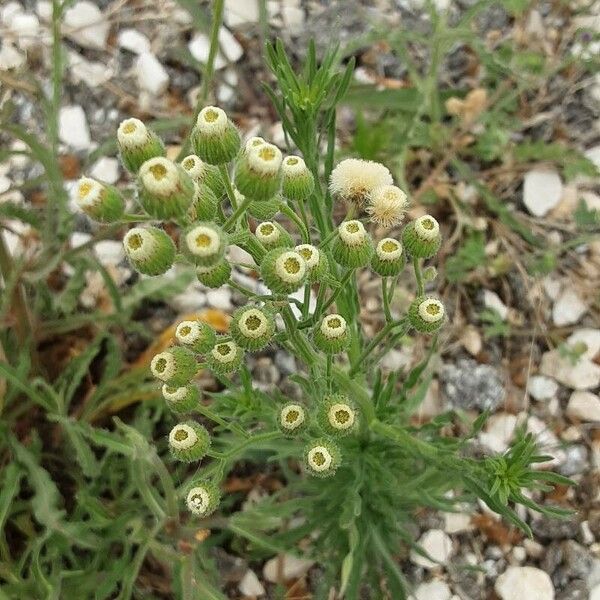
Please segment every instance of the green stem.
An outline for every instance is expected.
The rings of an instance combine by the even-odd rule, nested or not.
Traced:
[[[420,261],[417,257],[413,257],[413,264],[417,285],[418,296],[424,296],[424,285]]]
[[[392,318],[389,301],[388,290],[388,278],[383,276],[381,281],[382,289],[382,294],[383,306],[386,322],[388,323],[392,322]]]
[[[179,513],[177,496],[173,481],[171,476],[163,462],[157,454],[153,458],[152,463],[161,482],[165,495],[165,499],[167,511],[167,515],[172,518],[177,518]]]
[[[281,314],[284,321],[289,338],[299,355],[307,365],[313,365],[315,362],[315,355],[312,349],[306,340],[304,335],[297,329],[297,322],[289,306],[284,306],[282,309]]]
[[[356,270],[352,269],[348,269],[339,282],[339,287],[336,288],[332,294],[321,308],[317,307],[315,313],[317,320],[327,308],[333,304],[338,297],[340,293],[344,290],[345,286],[354,274]]]
[[[218,166],[221,177],[225,187],[227,196],[232,207],[236,212],[237,208],[237,202],[228,171],[226,165],[222,164]]]
[[[293,221],[296,225],[300,231],[303,243],[307,244],[310,243],[310,239],[308,231],[306,227],[302,221],[290,207],[285,203],[281,203],[280,207],[280,211]]]
[[[333,239],[335,237],[337,233],[337,229],[334,229],[320,242],[319,247],[321,249],[327,246]]]
[[[228,230],[231,226],[231,225],[235,224],[238,220],[245,212],[248,207],[252,201],[250,198],[244,198],[243,202],[235,208],[234,212],[229,216],[223,225],[224,230]]]

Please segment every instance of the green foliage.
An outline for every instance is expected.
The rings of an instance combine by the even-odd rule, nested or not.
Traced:
[[[463,243],[458,249],[453,256],[449,257],[446,263],[446,278],[451,283],[455,283],[466,280],[471,272],[478,268],[485,266],[487,258],[485,252],[485,237],[483,232],[473,231],[465,238]]]

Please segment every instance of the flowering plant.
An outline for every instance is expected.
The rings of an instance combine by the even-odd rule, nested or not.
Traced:
[[[530,468],[540,460],[531,437],[521,434],[518,444],[503,457],[501,475],[494,461],[475,459],[467,454],[469,441],[483,425],[484,417],[473,422],[464,438],[446,437],[441,429],[454,418],[448,414],[418,428],[409,420],[424,396],[428,379],[424,375],[447,315],[443,302],[425,289],[435,280],[435,270],[423,264],[436,256],[442,241],[439,222],[428,213],[407,223],[399,233],[408,208],[408,197],[383,164],[352,158],[333,164],[336,107],[350,82],[351,63],[343,74],[337,73],[333,52],[317,67],[313,47],[302,75],[295,75],[280,45],[269,48],[268,61],[282,91],[267,90],[298,153],[284,156],[278,147],[257,136],[244,141],[237,127],[223,110],[212,105],[201,109],[189,138],[194,152],[175,162],[166,158],[164,145],[152,130],[138,119],[128,119],[119,126],[118,139],[122,162],[134,178],[140,213],[125,215],[125,202],[116,189],[84,177],[78,185],[77,197],[80,208],[98,222],[142,222],[125,233],[123,244],[130,263],[143,276],[160,276],[177,263],[189,264],[206,287],[232,286],[247,297],[247,304],[234,312],[227,334],[218,335],[207,323],[186,320],[178,323],[173,345],[152,358],[151,371],[177,421],[167,437],[173,459],[199,465],[181,486],[181,497],[194,517],[209,517],[225,497],[219,487],[238,459],[268,459],[278,464],[288,487],[251,508],[228,516],[227,528],[259,549],[292,551],[300,540],[309,537],[308,553],[324,560],[324,586],[337,585],[340,595],[357,599],[364,581],[377,590],[383,584],[393,598],[405,598],[405,581],[393,557],[402,541],[409,541],[407,522],[418,507],[455,510],[458,502],[480,498],[492,509],[527,531],[528,526],[513,509],[514,502],[555,515],[561,511],[540,506],[523,493],[523,488],[546,490],[549,483],[569,483],[563,477]],[[301,390],[301,399],[286,398],[283,393],[268,396],[253,387],[245,356],[269,346],[282,346],[303,364],[293,378]],[[383,372],[378,366],[381,356],[411,333],[431,336],[431,350],[424,361],[407,374]],[[377,335],[368,340],[361,325],[357,273],[370,268],[380,279],[384,320]],[[412,270],[416,292],[405,316],[396,315],[391,302],[398,278]],[[193,379],[201,368],[209,368],[224,387],[209,400],[203,399]],[[239,272],[256,272],[263,283],[252,286],[240,284]],[[234,245],[246,251],[248,263],[235,264],[229,251]]]

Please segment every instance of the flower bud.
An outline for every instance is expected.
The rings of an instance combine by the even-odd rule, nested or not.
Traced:
[[[308,273],[308,282],[314,282],[319,281],[327,274],[329,265],[327,257],[324,252],[312,245],[308,244],[302,244],[295,247],[295,251],[299,253],[303,258],[305,260]]]
[[[138,177],[139,185],[139,200],[145,211],[150,215],[158,219],[168,219],[182,216],[189,208],[193,198],[195,190],[193,181],[180,166],[163,157],[148,159],[140,168]]]
[[[393,179],[388,169],[382,164],[372,161],[350,158],[342,161],[333,169],[330,178],[330,191],[334,197],[361,207],[377,187],[393,184]]]
[[[176,329],[175,336],[178,342],[193,351],[200,354],[204,354],[213,348],[216,341],[216,334],[213,328],[209,325],[201,321],[193,321],[187,320],[179,323]]]
[[[439,250],[441,243],[441,236],[438,222],[435,218],[429,215],[425,215],[407,224],[402,233],[402,240],[405,248],[413,257],[420,258],[429,258],[435,255]]]
[[[171,431],[169,435],[169,446],[172,456],[176,459],[183,462],[191,462],[201,460],[209,450],[211,443],[210,437],[205,427],[194,421],[188,421],[186,422],[177,424]]]
[[[277,248],[270,251],[264,256],[261,266],[261,276],[265,284],[274,294],[289,294],[297,290],[304,284],[307,274],[306,262],[300,254],[294,251],[281,248]]]
[[[219,262],[212,266],[205,267],[199,266],[196,270],[196,274],[198,281],[207,287],[214,289],[220,287],[228,282],[230,278],[232,269],[230,263],[225,259],[221,259]]]
[[[207,517],[213,513],[217,508],[220,502],[220,490],[213,482],[206,480],[200,480],[193,483],[186,496],[186,504],[191,513],[202,518]]]
[[[396,240],[392,238],[384,238],[376,244],[375,252],[371,260],[371,268],[378,274],[384,277],[396,276],[403,270],[406,260],[402,245]]]
[[[297,156],[288,156],[283,160],[282,167],[282,192],[285,197],[295,201],[301,201],[309,197],[313,192],[315,185],[313,175],[306,165],[303,159]]]
[[[306,429],[308,424],[308,417],[305,409],[302,405],[293,402],[289,402],[282,407],[278,416],[278,424],[280,429],[285,436],[290,437],[296,436]]]
[[[185,413],[190,412],[198,406],[200,397],[198,388],[194,384],[190,384],[183,386],[170,386],[165,383],[162,387],[162,394],[169,408],[176,413]]]
[[[146,127],[142,121],[134,118],[129,118],[120,123],[117,133],[117,138],[121,160],[126,169],[132,173],[137,173],[143,163],[152,158],[165,155],[165,149],[163,144],[159,137],[151,130]]]
[[[203,161],[197,156],[193,154],[187,156],[181,161],[181,165],[187,173],[197,184],[209,187],[213,192],[217,198],[221,198],[225,192],[224,184],[220,173],[218,167],[207,163]]]
[[[334,475],[341,462],[341,453],[338,446],[331,440],[323,438],[313,440],[307,444],[304,450],[304,457],[307,470],[312,475],[325,478]]]
[[[228,242],[227,234],[218,226],[212,223],[206,222],[191,225],[183,235],[181,241],[182,251],[186,257],[198,266],[214,266],[223,258]]]
[[[209,368],[217,374],[224,375],[232,373],[236,371],[241,367],[245,353],[234,341],[223,341],[218,337],[215,345],[211,351],[207,354],[206,359]]]
[[[269,200],[279,191],[281,183],[281,170],[282,156],[280,150],[274,145],[266,143],[256,147],[252,147],[240,155],[236,165],[235,182],[240,193],[247,197],[257,201],[264,201]]]
[[[262,137],[258,136],[253,136],[246,141],[243,145],[242,150],[242,154],[246,154],[250,151],[264,145],[268,143]]]
[[[172,347],[154,356],[151,362],[150,368],[153,376],[162,381],[171,387],[178,387],[187,385],[197,373],[198,369],[198,365],[194,353],[189,349],[182,347]]]
[[[218,205],[219,201],[210,187],[194,182],[194,193],[191,204],[187,212],[187,216],[192,222],[197,221],[211,221],[215,219],[217,215]]]
[[[271,221],[265,221],[256,226],[255,232],[255,236],[265,249],[269,250],[280,247],[291,247],[293,243],[292,239],[288,232],[279,224]]]
[[[192,141],[196,154],[204,161],[212,165],[218,165],[227,163],[234,159],[239,150],[241,142],[238,130],[222,109],[212,106],[207,106],[200,111],[192,135]]]
[[[376,188],[369,196],[369,201],[365,211],[370,215],[371,221],[386,228],[394,227],[401,223],[408,207],[408,200],[406,195],[399,187],[392,185],[386,185]]]
[[[325,398],[321,403],[318,410],[318,422],[322,430],[328,435],[336,437],[342,437],[349,434],[355,430],[358,422],[358,414],[355,405],[350,401],[348,397],[342,394],[334,394]]]
[[[134,227],[125,234],[123,242],[125,252],[132,266],[140,273],[152,276],[161,275],[171,268],[175,258],[176,248],[172,240],[166,232],[155,227]]]
[[[423,271],[423,280],[426,282],[431,282],[435,280],[436,278],[438,273],[436,267],[432,266],[427,266]]]
[[[254,351],[264,348],[271,340],[275,332],[275,321],[273,316],[270,311],[264,308],[259,308],[251,306],[245,306],[238,309],[234,312],[230,326],[230,332],[232,337],[239,346],[247,350]]]
[[[348,347],[350,340],[350,335],[346,321],[340,314],[331,314],[324,317],[321,322],[314,330],[314,340],[315,346],[325,353],[330,354],[340,353]]]
[[[124,212],[125,204],[123,199],[115,187],[103,184],[93,179],[87,177],[83,177],[77,182],[76,198],[76,202],[79,208],[92,219],[104,223],[110,223],[120,219]]]
[[[343,221],[338,228],[338,234],[335,239],[332,248],[332,253],[335,260],[341,265],[348,268],[356,268],[366,266],[369,262],[374,252],[373,243],[370,236],[365,229],[363,224],[357,220]]]
[[[411,324],[416,330],[422,333],[432,333],[440,329],[445,319],[445,311],[444,306],[440,300],[432,297],[418,297],[411,303],[408,313],[408,317]]]

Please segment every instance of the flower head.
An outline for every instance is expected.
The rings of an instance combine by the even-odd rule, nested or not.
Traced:
[[[289,402],[280,409],[278,421],[280,429],[286,436],[292,436],[297,434],[305,429],[307,424],[307,416],[305,408],[301,405],[294,402]]]
[[[189,421],[177,424],[171,431],[168,438],[170,451],[175,459],[185,462],[190,462],[199,460],[205,456],[210,446],[210,437],[205,427],[194,421]]]
[[[391,174],[385,166],[377,162],[351,158],[342,161],[333,169],[330,179],[330,190],[332,195],[345,201],[362,205],[374,190],[382,186],[393,184],[393,179]]]
[[[370,216],[371,221],[384,227],[388,228],[396,226],[402,222],[408,206],[408,200],[406,194],[399,188],[393,185],[387,185],[376,188],[370,195],[366,211]]]
[[[445,319],[445,307],[439,299],[431,297],[418,297],[410,304],[408,315],[411,325],[418,331],[422,333],[432,333],[438,330],[442,326]]]

